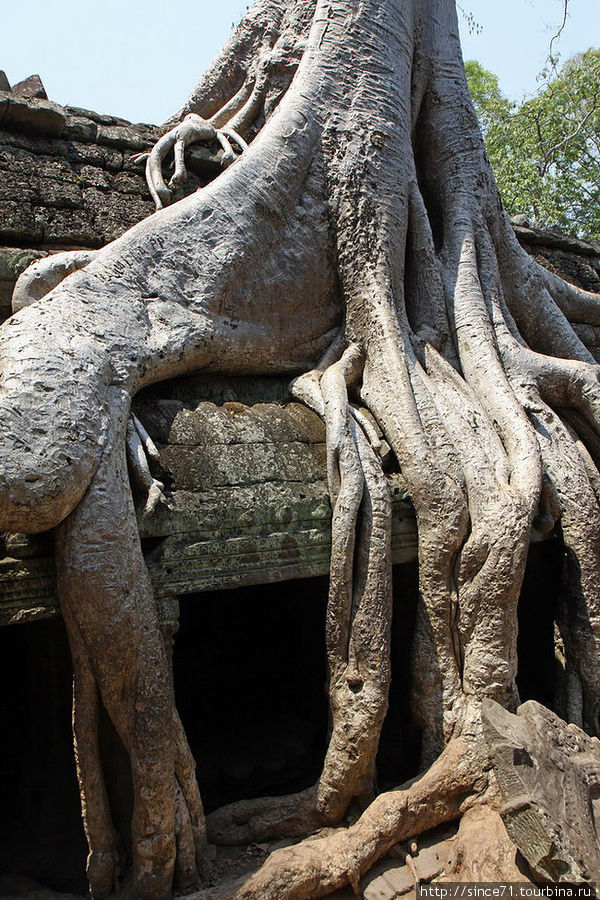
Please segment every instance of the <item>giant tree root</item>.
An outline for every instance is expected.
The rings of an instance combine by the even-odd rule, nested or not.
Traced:
[[[485,766],[485,758],[470,743],[457,739],[450,743],[435,763],[417,780],[406,787],[379,795],[354,825],[274,852],[260,870],[235,892],[235,900],[298,900],[325,896],[349,883],[357,892],[360,877],[396,843],[408,839],[440,824],[458,818],[468,806],[483,796],[488,786],[488,773]]]
[[[130,408],[126,396],[114,390],[111,399],[111,431],[101,462],[83,501],[58,529],[58,579],[61,607],[72,651],[74,674],[73,726],[84,823],[89,850],[87,872],[93,900],[108,897],[117,886],[122,866],[119,838],[114,827],[106,791],[98,735],[100,698],[129,755],[134,792],[133,824],[134,880],[137,897],[170,897],[173,884],[184,893],[198,887],[205,846],[203,810],[195,778],[194,764],[175,708],[167,656],[140,547],[127,476],[123,436]],[[124,529],[114,532],[114,515],[119,514]],[[110,565],[105,557],[110,546]]]

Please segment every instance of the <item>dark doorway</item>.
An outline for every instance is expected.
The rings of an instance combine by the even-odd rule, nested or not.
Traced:
[[[198,780],[207,811],[238,799],[294,792],[312,784],[320,773],[325,752],[327,732],[326,661],[324,624],[328,582],[324,577],[189,596],[181,601],[180,630],[174,646],[174,673],[177,704],[197,765]]]
[[[412,649],[419,595],[418,582],[418,565],[415,561],[393,567],[393,613],[391,635],[391,680],[388,710],[382,731],[377,759],[378,789],[385,790],[397,786],[419,772],[420,730],[414,721],[411,709]]]
[[[71,666],[69,649],[62,619],[56,618],[25,625],[0,628],[0,664],[2,741],[0,748],[0,786],[2,815],[0,819],[0,872],[22,875],[60,891],[86,894],[87,890],[85,875],[86,846],[82,826],[71,733]]]
[[[561,584],[564,550],[562,540],[554,539],[530,545],[525,575],[519,601],[518,614],[519,633],[518,638],[518,668],[517,685],[522,703],[531,698],[551,708],[555,702],[557,683],[557,672],[555,656],[554,625],[556,617]]]

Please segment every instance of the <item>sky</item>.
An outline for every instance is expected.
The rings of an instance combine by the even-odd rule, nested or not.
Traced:
[[[160,123],[176,111],[242,15],[250,0],[77,0],[30,0],[23,6],[16,0],[4,0],[0,38],[0,69],[4,69],[12,84],[36,72],[42,77],[50,100],[114,115],[136,122]],[[459,13],[465,59],[476,59],[499,76],[502,91],[514,100],[533,93],[538,86],[536,79],[547,57],[550,40],[562,20],[563,0],[461,0],[462,9],[474,16],[482,31],[470,34],[465,16]],[[570,0],[568,23],[556,47],[564,60],[592,46],[600,47],[599,0]]]

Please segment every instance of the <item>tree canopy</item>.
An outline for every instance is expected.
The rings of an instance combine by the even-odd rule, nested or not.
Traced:
[[[485,137],[487,150],[505,206],[510,215],[525,214],[540,225],[556,227],[590,237],[600,237],[600,49],[590,49],[565,63],[557,73],[546,77],[543,87],[535,96],[520,103],[511,101],[502,94],[497,77],[475,61],[466,62],[468,86]]]

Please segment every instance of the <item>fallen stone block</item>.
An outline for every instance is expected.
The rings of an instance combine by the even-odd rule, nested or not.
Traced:
[[[600,881],[600,847],[597,835],[600,789],[600,742],[572,724],[567,724],[550,710],[535,701],[528,701],[513,715],[492,700],[484,702],[482,711],[485,737],[504,804],[500,811],[509,835],[529,864],[535,879],[553,882],[587,883]]]

